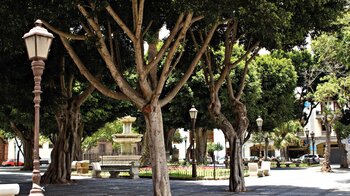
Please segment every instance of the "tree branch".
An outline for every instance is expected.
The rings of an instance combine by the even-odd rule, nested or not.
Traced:
[[[172,100],[181,88],[187,81],[193,72],[193,71],[200,60],[203,54],[207,48],[216,29],[218,25],[218,23],[215,23],[211,28],[207,35],[207,36],[204,43],[203,43],[202,47],[197,53],[195,57],[187,70],[184,75],[181,79],[176,85],[169,93],[169,94],[164,97],[164,99],[160,100],[160,105],[163,106]]]
[[[192,17],[192,13],[191,13],[189,14],[188,14],[184,23],[184,25],[179,34],[175,42],[172,46],[169,51],[166,59],[163,66],[163,69],[158,82],[155,94],[158,95],[160,95],[166,81],[170,73],[169,71],[171,63],[176,52],[180,44],[180,42],[185,36],[188,29],[189,29]]]
[[[239,87],[235,95],[235,98],[238,100],[240,100],[242,94],[244,89],[248,70],[249,65],[254,58],[255,58],[258,53],[259,49],[257,49],[253,54],[245,63],[244,71],[243,72],[239,85]]]
[[[53,32],[59,35],[60,36],[66,37],[67,39],[76,40],[85,40],[89,37],[88,36],[82,35],[76,35],[68,33],[62,31],[57,28],[54,27],[48,23],[46,21],[42,20],[43,24],[49,29]]]
[[[77,106],[81,106],[93,92],[96,88],[90,83],[89,85],[80,95],[76,97],[76,100]]]
[[[137,41],[137,39],[133,33],[126,25],[120,17],[114,12],[113,8],[109,5],[106,8],[106,9],[108,12],[117,23],[123,30],[131,40],[134,43],[138,42]]]
[[[111,57],[106,45],[104,41],[104,37],[101,32],[100,27],[89,15],[83,6],[79,5],[78,4],[78,8],[87,20],[96,33],[98,40],[99,45],[98,45],[97,49],[100,54],[100,55],[106,64],[111,74],[111,75],[123,93],[125,95],[137,105],[141,107],[144,103],[145,102],[141,95],[133,89],[123,77],[121,73],[117,70],[112,58]]]
[[[221,87],[223,83],[230,70],[236,65],[247,57],[251,52],[252,51],[259,45],[259,42],[256,42],[253,46],[246,51],[244,55],[243,55],[234,62],[233,63],[229,62],[228,61],[226,65],[225,63],[224,69],[221,72],[220,76],[216,82],[214,88],[217,92],[219,88],[220,90],[220,85]]]
[[[103,94],[108,97],[115,99],[124,100],[128,100],[128,98],[122,93],[118,93],[109,89],[105,86],[90,73],[73,49],[70,45],[66,37],[60,37],[62,42],[68,53],[78,68],[82,75],[84,75],[87,80],[92,84],[93,84],[96,89],[97,89]]]
[[[183,12],[178,18],[178,19],[174,27],[169,36],[161,48],[158,53],[155,57],[155,58],[146,65],[144,70],[146,75],[148,74],[150,70],[154,68],[160,61],[162,56],[163,56],[165,52],[169,47],[175,36],[179,30],[180,28],[181,23],[184,17],[184,16]]]

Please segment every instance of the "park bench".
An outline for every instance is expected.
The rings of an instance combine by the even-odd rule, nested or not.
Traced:
[[[270,174],[271,162],[269,161],[262,161],[261,164],[261,169],[263,170],[263,174],[266,176],[269,176]]]
[[[139,162],[140,156],[138,155],[120,155],[116,156],[101,156],[101,160],[100,162],[96,162],[92,164],[93,170],[93,177],[100,177],[100,173],[103,172],[109,172],[110,174],[110,178],[115,178],[119,176],[120,172],[128,172],[130,177],[134,179],[139,178]]]
[[[20,188],[19,184],[0,184],[0,196],[13,196],[19,194],[20,190]]]
[[[283,163],[287,166],[285,167],[291,167],[289,166],[293,163],[291,162],[285,162]]]
[[[263,169],[259,169],[258,163],[248,163],[248,170],[249,176],[254,176],[263,177]]]
[[[288,169],[293,162],[277,162],[276,164],[279,169],[283,163],[287,168],[288,166]],[[298,163],[298,165],[299,165],[299,164]]]

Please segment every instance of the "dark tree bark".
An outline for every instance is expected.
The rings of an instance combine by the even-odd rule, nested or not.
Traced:
[[[66,105],[62,105],[61,110],[56,113],[55,117],[59,128],[57,136],[56,142],[53,149],[51,153],[51,162],[47,170],[42,178],[42,182],[47,184],[54,183],[69,183],[71,180],[71,164],[74,159],[77,145],[76,143],[81,141],[81,136],[78,132],[81,125],[81,121],[79,108],[73,106],[76,104],[72,102]]]
[[[207,146],[207,130],[204,129],[200,127],[198,129],[197,127],[195,131],[196,149],[196,154],[195,152],[197,164],[205,164],[206,162],[206,158],[207,150],[206,152]]]
[[[164,140],[165,138],[165,148],[166,152],[171,152],[172,150],[172,142],[174,135],[176,131],[176,129],[175,128],[171,128],[163,134],[165,134]]]
[[[57,107],[57,111],[55,114],[58,130],[53,148],[51,154],[51,162],[47,170],[40,180],[45,184],[55,183],[53,184],[68,183],[71,181],[71,164],[73,160],[82,160],[82,154],[81,145],[83,130],[83,124],[80,109],[81,105],[85,102],[88,97],[95,89],[92,85],[88,86],[80,95],[73,95],[73,91],[74,75],[65,73],[65,60],[62,55],[59,66],[61,70],[60,81],[61,94],[65,101]]]
[[[33,170],[33,149],[34,145],[33,143],[34,135],[34,131],[31,129],[29,130],[21,128],[19,128],[23,126],[17,126],[14,122],[10,122],[10,126],[12,131],[14,132],[16,136],[20,138],[23,144],[24,158],[24,167],[20,170],[29,171]]]

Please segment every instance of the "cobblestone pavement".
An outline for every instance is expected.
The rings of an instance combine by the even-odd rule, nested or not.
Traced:
[[[255,177],[247,177],[245,180],[247,191],[239,194],[240,195],[303,195],[307,196],[314,195],[350,195],[350,169],[339,169],[339,166],[333,166],[334,173],[320,173],[320,167],[302,168],[284,168],[271,170],[271,176],[266,176],[261,178]],[[125,178],[113,179],[104,178],[100,179],[78,176],[73,176],[74,182],[67,185],[43,185],[45,190],[44,194],[47,196],[55,196],[62,195],[66,196],[75,195],[87,196],[85,195],[98,196],[120,195],[129,196],[149,196],[153,195],[152,180],[143,178],[134,180]],[[228,180],[219,180],[215,181],[211,180],[191,181],[171,180],[172,195],[177,196],[184,196],[188,195],[199,196],[209,196],[216,195],[220,196],[231,195],[238,195],[228,191]],[[0,184],[7,183],[16,183],[20,184],[20,195],[28,195],[31,187],[31,172],[21,172],[17,169],[0,168]]]

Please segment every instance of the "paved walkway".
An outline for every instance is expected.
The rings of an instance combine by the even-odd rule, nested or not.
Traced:
[[[303,195],[307,196],[314,195],[350,195],[350,169],[336,169],[340,166],[333,166],[334,173],[320,173],[320,167],[306,168],[289,168],[273,169],[270,176],[260,178],[256,177],[249,177],[245,178],[246,186],[248,191],[238,195]],[[95,179],[87,177],[73,176],[76,182],[66,185],[44,185],[46,196],[55,196],[62,195],[66,196],[75,195],[88,196],[86,195],[97,196],[121,195],[128,196],[149,196],[153,195],[152,186],[152,180],[143,178],[135,180],[127,179]],[[210,180],[198,181],[191,181],[171,180],[172,195],[177,196],[184,196],[188,195],[195,196],[217,196],[234,195],[234,193],[228,192],[228,180],[222,180],[214,181]],[[19,183],[21,188],[20,195],[28,195],[31,185],[31,172],[20,172],[18,169],[0,168],[0,183]]]

